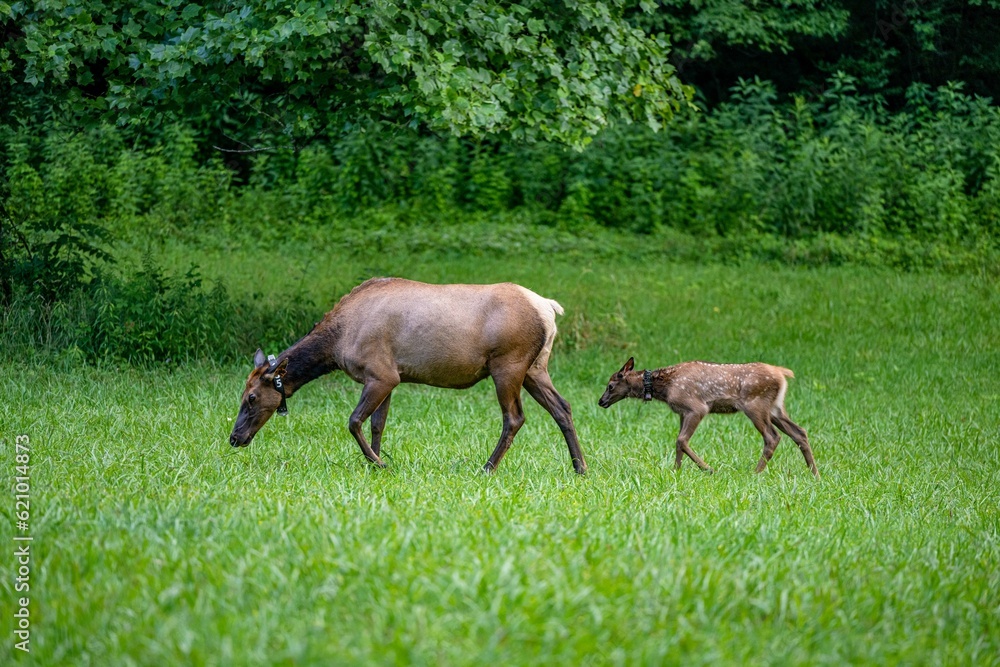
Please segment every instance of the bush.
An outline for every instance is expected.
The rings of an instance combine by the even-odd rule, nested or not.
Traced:
[[[549,219],[568,229],[599,225],[642,233],[669,228],[700,235],[737,236],[761,232],[792,239],[829,234],[968,244],[996,235],[997,164],[1000,154],[1000,111],[986,100],[965,95],[957,83],[934,90],[913,85],[905,109],[891,114],[877,97],[860,95],[850,77],[835,74],[815,100],[796,97],[781,103],[768,81],[740,81],[728,101],[709,113],[680,113],[670,126],[655,134],[643,126],[622,126],[604,133],[579,153],[560,146],[434,137],[376,122],[357,124],[346,136],[314,143],[295,152],[258,153],[245,186],[234,187],[233,177],[217,158],[198,163],[198,137],[180,127],[162,128],[157,145],[144,149],[123,147],[110,127],[34,143],[34,148],[0,151],[10,157],[10,207],[69,227],[86,222],[120,230],[140,223],[143,233],[186,234],[200,223],[231,220],[238,209],[260,211],[255,225],[269,234],[293,218],[322,226],[376,207],[405,205],[429,214],[455,209],[496,213],[523,206],[549,212]]]
[[[141,365],[167,364],[196,359],[208,359],[223,362],[247,356],[259,345],[282,346],[302,332],[306,324],[315,320],[316,309],[301,298],[284,299],[277,305],[257,299],[236,301],[222,285],[205,286],[195,266],[178,275],[170,274],[147,258],[139,269],[122,276],[102,272],[86,287],[78,288],[54,302],[23,289],[18,291],[0,323],[0,337],[6,349],[29,354],[33,351],[62,351],[92,361],[120,361]]]
[[[52,128],[40,138],[24,129],[14,134],[3,152],[8,158],[0,182],[0,281],[5,299],[9,301],[16,287],[39,295],[48,303],[91,283],[97,270],[112,263],[111,249],[115,234],[137,230],[147,237],[191,233],[196,225],[223,217],[235,194],[231,173],[216,159],[200,165],[196,159],[197,137],[179,126],[163,130],[164,144],[143,150],[125,147],[113,127],[101,126],[86,132],[63,132]]]
[[[4,247],[0,275],[5,299],[9,299],[16,285],[33,291],[49,302],[88,282],[93,264],[111,259],[105,248],[109,238],[107,231],[97,222],[108,198],[107,170],[98,167],[92,147],[95,141],[77,135],[64,142],[52,137],[43,145],[43,160],[32,160],[28,146],[20,141],[12,146],[13,162],[5,180],[0,182],[0,243]]]

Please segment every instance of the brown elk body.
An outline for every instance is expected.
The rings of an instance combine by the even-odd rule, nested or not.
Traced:
[[[400,383],[415,383],[448,388],[469,388],[488,376],[493,378],[502,414],[502,434],[484,469],[495,470],[525,419],[521,401],[522,387],[551,414],[563,433],[575,471],[583,475],[586,466],[574,426],[570,406],[554,388],[547,367],[556,331],[555,316],[564,312],[558,303],[512,283],[489,285],[434,285],[396,278],[377,278],[364,282],[342,298],[312,331],[269,363],[261,350],[257,351],[230,440],[233,446],[246,446],[271,415],[303,385],[324,374],[340,369],[363,386],[360,399],[349,420],[348,428],[368,460],[381,467],[380,448],[392,392]],[[365,439],[361,426],[371,417],[371,445]]]
[[[606,408],[624,398],[656,399],[665,402],[680,418],[680,428],[676,443],[675,467],[679,469],[686,453],[702,470],[713,471],[689,446],[689,441],[701,421],[707,414],[744,412],[764,438],[764,449],[755,471],[763,472],[781,437],[775,428],[787,434],[799,447],[811,472],[818,478],[818,472],[805,430],[792,421],[784,407],[787,379],[794,376],[792,370],[763,363],[733,364],[719,364],[697,361],[687,362],[651,371],[634,371],[634,361],[631,357],[620,371],[611,376],[606,390],[599,401],[600,406]]]

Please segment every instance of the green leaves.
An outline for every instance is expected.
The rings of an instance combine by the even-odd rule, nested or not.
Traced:
[[[38,6],[1,5],[0,18],[16,18],[18,31],[0,70],[4,87],[31,84],[63,97],[74,82],[102,81],[87,99],[110,97],[110,103],[94,104],[89,117],[102,117],[102,108],[113,109],[117,123],[139,121],[166,113],[178,118],[217,118],[237,114],[249,128],[275,122],[287,127],[305,113],[319,119],[307,132],[336,132],[345,121],[363,118],[415,123],[442,132],[475,137],[499,132],[524,140],[550,139],[581,146],[610,123],[640,121],[656,127],[691,97],[667,62],[667,44],[629,25],[622,16],[623,0],[555,3],[531,0],[513,4],[497,0],[370,2],[308,0],[262,4],[243,1],[157,4],[56,0]],[[641,84],[643,96],[631,94]]]
[[[524,2],[507,8],[493,2],[475,0],[458,4],[424,3],[424,12],[440,12],[440,22],[448,27],[446,33],[415,30],[411,20],[399,25],[382,22],[378,31],[368,32],[365,45],[371,58],[401,81],[400,89],[382,100],[403,106],[405,114],[418,116],[423,123],[437,130],[476,136],[501,131],[521,140],[554,139],[582,147],[593,134],[612,122],[667,118],[685,99],[686,92],[676,81],[659,44],[615,17],[616,3],[569,3],[558,13],[548,3]],[[629,103],[626,94],[645,76],[654,87],[642,104]],[[668,84],[656,86],[656,78],[646,73],[655,73]]]

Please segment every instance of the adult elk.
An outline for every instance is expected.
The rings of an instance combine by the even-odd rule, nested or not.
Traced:
[[[679,469],[686,453],[702,470],[713,471],[690,447],[688,443],[700,422],[708,413],[727,413],[744,412],[764,438],[764,450],[756,468],[757,474],[764,470],[780,439],[775,426],[790,437],[799,447],[811,472],[819,479],[819,475],[805,431],[791,420],[784,407],[787,379],[795,376],[791,370],[763,363],[733,364],[719,364],[697,361],[687,362],[651,371],[634,371],[634,359],[630,357],[623,367],[610,378],[607,389],[599,400],[599,406],[606,408],[625,398],[657,399],[665,402],[680,418],[680,429],[676,443],[675,468]]]
[[[471,387],[488,376],[493,378],[503,418],[502,431],[497,446],[484,467],[488,473],[496,469],[525,419],[520,396],[522,387],[551,414],[565,437],[574,469],[582,475],[587,469],[568,405],[552,385],[547,366],[556,333],[555,316],[564,312],[559,304],[516,284],[472,285],[433,285],[396,278],[377,278],[366,281],[344,296],[313,330],[270,362],[258,348],[229,443],[245,447],[275,411],[285,412],[285,401],[310,380],[339,369],[363,386],[359,403],[349,418],[349,429],[368,461],[384,467],[379,453],[393,389],[404,382],[459,389]],[[371,446],[363,436],[362,425],[371,416]]]

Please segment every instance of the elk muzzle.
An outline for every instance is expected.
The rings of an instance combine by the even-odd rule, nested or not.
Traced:
[[[267,420],[270,415],[263,416],[263,420],[259,411],[249,411],[244,408],[240,410],[228,442],[234,447],[244,447],[249,445],[260,428]]]

